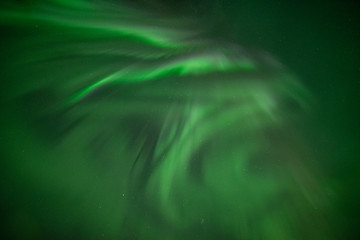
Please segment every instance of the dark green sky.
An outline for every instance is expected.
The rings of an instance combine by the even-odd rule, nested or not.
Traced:
[[[281,61],[305,84],[315,97],[316,102],[314,106],[310,132],[311,139],[310,145],[314,146],[317,155],[322,157],[319,165],[323,167],[322,172],[330,182],[337,183],[338,205],[338,234],[344,236],[342,239],[357,239],[360,235],[358,228],[360,215],[358,204],[360,198],[359,194],[360,126],[359,122],[360,110],[359,105],[360,97],[360,23],[358,13],[360,9],[359,4],[355,1],[325,1],[285,0],[273,1],[249,0],[245,1],[237,0],[193,0],[173,1],[159,0],[155,1],[147,0],[138,0],[137,4],[144,8],[158,11],[165,15],[172,15],[180,17],[189,16],[197,18],[201,26],[209,30],[209,37],[234,42],[253,49],[261,49],[269,52]],[[7,82],[7,63],[12,57],[12,51],[17,47],[11,44],[15,38],[37,34],[24,29],[12,29],[2,26],[4,37],[0,40],[1,44],[0,48],[2,53],[1,59],[2,65],[0,91],[5,97]],[[32,189],[25,186],[26,190],[19,193],[19,199],[13,202],[5,197],[5,202],[12,202],[11,207],[17,208],[17,201],[23,203],[21,197],[33,195]],[[17,179],[10,188],[5,182],[0,186],[8,186],[7,193],[11,192],[12,196],[17,196],[16,190],[22,187],[23,179]],[[41,207],[41,202],[35,202],[42,197],[35,195],[28,204],[30,209]],[[18,1],[7,2],[21,2],[23,7],[30,9],[35,1]],[[11,119],[2,119],[4,123],[12,122]],[[4,111],[10,110],[3,106]]]

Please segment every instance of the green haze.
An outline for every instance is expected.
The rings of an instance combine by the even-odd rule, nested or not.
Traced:
[[[285,67],[266,52],[248,48],[216,39],[207,39],[194,20],[157,15],[112,1],[37,1],[26,4],[4,4],[0,12],[1,25],[4,33],[4,58],[2,76],[1,103],[6,113],[1,126],[1,148],[4,182],[1,186],[5,195],[3,208],[6,234],[16,239],[247,239],[253,240],[334,239],[331,228],[333,209],[332,190],[324,185],[324,178],[319,170],[314,149],[307,145],[306,134],[308,129],[306,117],[311,111],[314,99],[309,90]]]

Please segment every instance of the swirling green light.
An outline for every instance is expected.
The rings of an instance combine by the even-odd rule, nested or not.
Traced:
[[[14,106],[11,121],[17,118],[15,127],[23,136],[10,137],[8,154],[18,161],[10,166],[27,166],[26,175],[32,188],[44,193],[45,203],[52,211],[50,217],[29,211],[37,218],[45,237],[50,238],[52,232],[62,233],[65,238],[73,237],[72,229],[78,228],[84,238],[100,238],[104,232],[109,239],[296,239],[300,234],[315,240],[321,234],[328,237],[319,213],[312,211],[325,205],[318,191],[317,182],[295,142],[298,135],[292,126],[311,101],[311,96],[304,86],[277,62],[266,54],[244,49],[228,43],[205,40],[185,20],[155,19],[153,15],[108,1],[59,1],[40,1],[26,10],[16,5],[9,6],[0,11],[1,21],[4,25],[22,30],[39,31],[35,34],[24,33],[25,38],[9,43],[10,47],[17,48],[6,71],[14,83],[8,88],[7,100]],[[25,156],[15,150],[19,144],[31,154]],[[304,223],[303,219],[311,216],[319,227]],[[47,222],[46,218],[52,218],[60,226],[54,226]],[[13,136],[13,129],[4,129],[4,135]],[[13,167],[14,174],[18,174],[18,167]]]

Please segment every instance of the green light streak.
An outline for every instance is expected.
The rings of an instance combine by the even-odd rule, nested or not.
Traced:
[[[75,9],[63,9],[63,11],[58,11],[56,8],[61,6],[53,5],[51,2],[47,5],[42,6],[44,10],[30,14],[26,12],[13,11],[11,10],[6,11],[2,10],[0,14],[2,21],[8,21],[12,23],[26,24],[31,21],[56,25],[66,28],[80,29],[95,32],[98,34],[104,35],[104,34],[115,37],[130,37],[158,47],[167,48],[173,48],[186,47],[186,43],[180,41],[180,37],[187,37],[198,34],[194,32],[189,32],[184,35],[185,31],[175,30],[169,27],[165,28],[161,25],[157,26],[151,26],[145,25],[143,21],[138,22],[119,17],[122,11],[129,11],[129,9],[117,9],[121,12],[114,12],[110,15],[104,17],[100,11],[96,10],[97,5],[91,5],[85,1],[64,2],[63,5],[70,7],[75,7]],[[88,12],[83,12],[81,17],[78,16],[77,7]],[[126,15],[131,15],[131,13],[126,12]],[[150,18],[149,22],[154,22]],[[133,14],[142,14],[134,12]],[[100,1],[98,4],[102,4]],[[111,5],[107,7],[111,8]]]
[[[314,207],[326,210],[327,201],[322,198],[320,184],[306,163],[311,162],[295,143],[298,135],[292,123],[299,121],[311,104],[312,97],[308,90],[279,64],[264,54],[240,48],[228,43],[202,40],[198,32],[187,22],[181,20],[159,19],[147,13],[124,7],[109,1],[65,1],[55,0],[34,4],[26,10],[15,4],[0,10],[0,22],[12,30],[25,30],[18,36],[6,39],[12,54],[5,66],[4,75],[11,79],[4,95],[11,109],[5,125],[13,124],[11,128],[2,127],[6,141],[4,150],[9,157],[5,164],[11,166],[9,171],[22,177],[19,184],[40,194],[49,213],[39,213],[32,209],[25,209],[41,227],[45,239],[58,233],[65,238],[74,238],[74,228],[83,238],[128,239],[136,233],[136,239],[266,239],[270,240],[295,239],[299,236],[308,236],[312,239],[321,234],[327,237],[326,227],[321,226],[322,212],[314,211]],[[320,226],[305,221],[309,216]]]
[[[155,67],[148,69],[147,67],[139,66],[133,66],[127,67],[102,79],[83,90],[74,97],[71,102],[73,103],[81,99],[91,92],[109,83],[121,83],[132,82],[147,81],[163,77],[168,77],[175,74],[186,75],[192,75],[207,74],[212,72],[241,70],[248,71],[255,71],[256,69],[255,65],[250,60],[244,60],[237,62],[231,61],[223,56],[192,56],[183,60],[177,60]]]

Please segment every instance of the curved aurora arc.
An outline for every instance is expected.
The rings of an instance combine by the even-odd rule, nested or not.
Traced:
[[[2,131],[5,137],[6,160],[11,176],[21,176],[35,194],[43,196],[42,207],[51,213],[39,213],[35,206],[7,212],[10,228],[18,225],[17,219],[25,215],[32,223],[31,227],[21,222],[35,238],[74,237],[85,239],[93,238],[116,239],[330,239],[325,219],[328,204],[323,198],[320,183],[310,165],[311,156],[294,129],[311,101],[310,93],[282,65],[263,52],[251,50],[229,43],[204,39],[201,33],[190,20],[165,18],[157,18],[152,14],[107,1],[40,1],[26,7],[7,5],[0,12],[2,26],[21,31],[21,37],[8,35],[8,51],[14,53],[7,62],[5,74],[11,81],[3,97],[6,104],[14,109],[4,121],[10,123]]]

